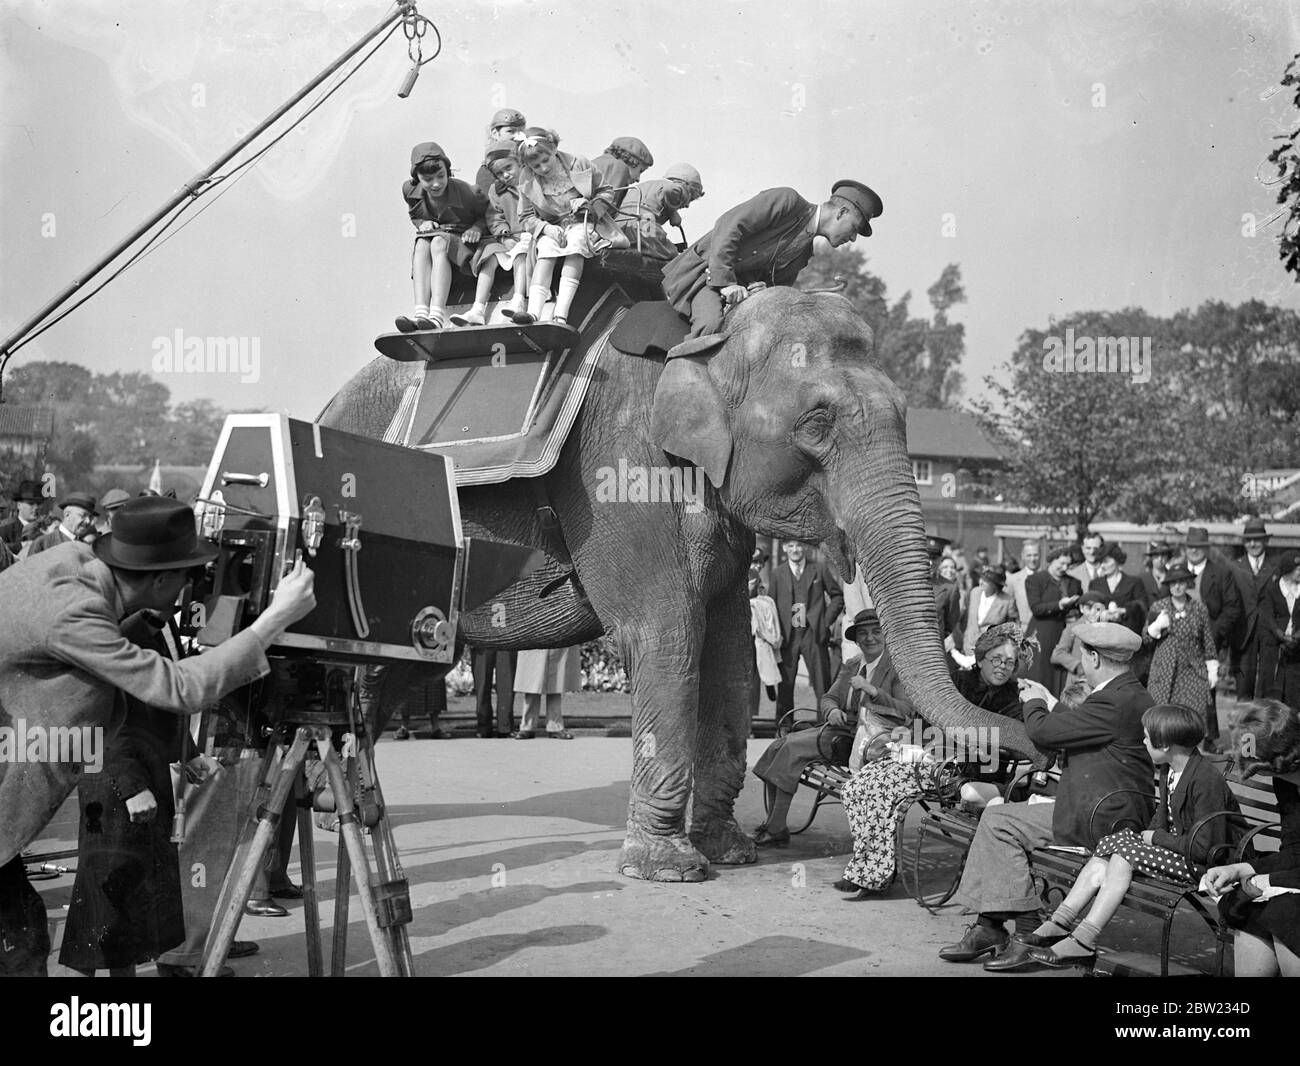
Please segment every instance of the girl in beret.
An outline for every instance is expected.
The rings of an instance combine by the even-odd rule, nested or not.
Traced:
[[[485,143],[488,148],[498,141],[516,141],[522,134],[527,125],[524,115],[518,110],[511,108],[502,108],[495,112],[488,126]],[[479,167],[474,184],[487,197],[493,185],[498,179],[486,162]]]
[[[469,268],[478,276],[474,306],[468,313],[451,316],[452,324],[459,326],[484,325],[487,303],[499,267],[513,272],[514,288],[511,300],[501,313],[518,324],[526,324],[534,320],[525,310],[528,287],[529,251],[532,245],[532,234],[523,229],[520,222],[520,203],[517,185],[520,170],[514,141],[506,139],[492,142],[485,155],[485,166],[489,168],[495,179],[489,192],[485,223],[487,236],[473,253]]]
[[[402,191],[416,234],[412,257],[412,274],[415,306],[412,315],[399,315],[395,324],[401,332],[441,329],[446,321],[446,303],[450,288],[453,268],[469,273],[472,247],[482,236],[487,200],[475,187],[451,176],[450,160],[437,142],[422,142],[412,149],[410,179],[404,183]]]

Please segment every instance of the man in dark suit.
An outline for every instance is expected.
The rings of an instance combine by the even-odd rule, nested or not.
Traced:
[[[32,480],[25,480],[20,482],[19,486],[13,497],[16,512],[0,523],[0,539],[14,556],[18,555],[22,549],[23,534],[37,518],[40,506],[43,501],[39,482]]]
[[[1088,590],[1093,580],[1101,574],[1101,563],[1106,544],[1104,537],[1100,533],[1090,532],[1084,534],[1080,545],[1083,561],[1069,568],[1066,572],[1077,581],[1083,590]]]
[[[816,697],[819,701],[830,684],[830,665],[827,645],[834,632],[834,624],[843,610],[843,594],[841,584],[823,562],[811,563],[805,560],[805,546],[796,540],[785,543],[786,561],[774,569],[770,594],[776,604],[782,632],[782,682],[778,688],[777,719],[794,707],[794,691],[799,659],[803,659]]]
[[[978,916],[961,941],[940,951],[940,958],[954,962],[974,961],[990,954],[998,956],[985,964],[987,971],[1006,972],[1039,966],[1028,954],[1032,947],[1047,947],[1065,938],[1037,936],[1039,897],[1030,872],[1029,853],[1049,844],[1090,848],[1121,817],[1147,826],[1151,813],[1153,765],[1143,742],[1142,713],[1155,702],[1127,667],[1142,641],[1137,634],[1117,623],[1103,622],[1077,627],[1082,669],[1092,694],[1074,709],[1061,706],[1037,682],[1021,681],[1024,721],[1032,741],[1041,748],[1061,751],[1062,772],[1055,803],[1011,803],[986,808],[973,840],[955,899]],[[1100,798],[1120,788],[1136,792],[1114,797],[1093,814]],[[1015,918],[1016,934],[1010,942],[1003,924]]]
[[[842,180],[833,185],[829,199],[820,205],[805,201],[793,188],[768,189],[722,214],[713,229],[672,260],[664,270],[663,289],[670,304],[691,321],[691,338],[719,332],[725,309],[742,301],[757,288],[793,284],[812,256],[815,237],[822,236],[835,248],[872,233],[871,220],[883,212],[883,202],[870,188],[856,181]]]
[[[911,724],[915,711],[890,660],[879,618],[871,608],[860,611],[846,631],[846,638],[856,644],[859,654],[845,663],[831,689],[820,699],[819,711],[825,722],[820,728],[803,730],[775,739],[755,764],[754,774],[766,783],[772,811],[754,838],[759,847],[784,846],[791,838],[786,819],[803,770],[814,760],[822,757],[846,766],[861,715],[866,715],[869,731],[883,733]]]
[[[1259,603],[1269,583],[1276,578],[1276,570],[1266,558],[1267,543],[1271,536],[1261,518],[1250,518],[1243,532],[1244,558],[1232,566],[1243,604],[1243,618],[1239,630],[1238,646],[1233,649],[1232,667],[1238,700],[1252,700],[1258,689],[1258,672],[1260,635],[1258,625]]]
[[[1219,662],[1227,662],[1228,649],[1239,645],[1243,606],[1236,580],[1227,564],[1209,557],[1210,543],[1207,530],[1202,527],[1189,526],[1184,547],[1188,568],[1195,580],[1190,594],[1204,604],[1210,619]],[[1212,688],[1210,706],[1207,710],[1206,744],[1211,745],[1218,740],[1220,734],[1215,693]]]

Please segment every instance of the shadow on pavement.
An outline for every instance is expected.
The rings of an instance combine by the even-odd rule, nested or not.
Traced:
[[[734,976],[764,977],[783,976],[801,976],[847,962],[868,957],[871,953],[842,945],[788,936],[770,936],[760,938],[748,944],[723,950],[706,957],[696,964],[673,971],[662,971],[646,976],[694,976],[699,977]]]
[[[458,803],[437,803],[414,805],[389,805],[387,809],[391,825],[398,826],[414,822],[459,819],[493,815],[574,819],[593,824],[604,824],[616,829],[626,826],[629,789],[627,780],[604,786],[550,793],[503,802]]]

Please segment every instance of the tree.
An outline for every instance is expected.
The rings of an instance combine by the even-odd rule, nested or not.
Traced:
[[[211,457],[224,423],[227,412],[206,399],[181,402],[174,409],[166,429],[166,444],[161,456],[174,465],[206,465]]]
[[[1181,311],[1171,319],[1172,339],[1179,352],[1178,372],[1171,383],[1197,415],[1201,447],[1230,454],[1244,473],[1292,464],[1300,449],[1300,314],[1253,300],[1234,307],[1212,300],[1193,311]]]
[[[1283,231],[1279,246],[1279,254],[1285,269],[1300,281],[1300,125],[1290,133],[1277,136],[1281,143],[1269,155],[1269,162],[1277,166],[1280,182],[1277,199],[1284,209]],[[1300,111],[1300,53],[1288,63],[1281,82],[1284,88],[1294,89],[1293,105]]]
[[[964,325],[950,321],[948,313],[955,304],[966,302],[959,267],[950,263],[927,292],[934,315],[930,320],[910,315],[910,291],[890,306],[884,281],[866,269],[865,253],[851,246],[816,253],[799,278],[800,289],[832,289],[841,293],[873,328],[875,336],[874,362],[901,388],[911,405],[935,407],[954,406],[964,381],[958,366],[964,354]]]
[[[1073,524],[1080,533],[1105,512],[1121,512],[1134,521],[1164,521],[1180,516],[1186,492],[1171,505],[1166,498],[1170,478],[1183,476],[1184,414],[1174,393],[1154,380],[1140,384],[1131,373],[1066,372],[1057,368],[1046,357],[1068,338],[1149,338],[1153,364],[1167,361],[1168,331],[1159,320],[1136,308],[1116,313],[1081,313],[1055,323],[1047,330],[1031,329],[1024,333],[1001,378],[985,378],[992,398],[974,402],[973,409],[1008,459],[998,482],[1010,503],[1044,512],[1053,525]]]

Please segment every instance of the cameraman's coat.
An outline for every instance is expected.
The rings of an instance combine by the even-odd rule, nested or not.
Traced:
[[[124,719],[122,691],[153,707],[192,715],[222,696],[266,674],[270,670],[258,636],[247,630],[203,654],[175,662],[129,641],[120,630],[125,609],[110,568],[94,556],[91,546],[72,542],[51,549],[0,572],[0,729],[19,730],[102,727],[104,740]],[[79,763],[17,760],[12,756],[0,762],[0,866],[8,862],[41,832],[83,775]]]

